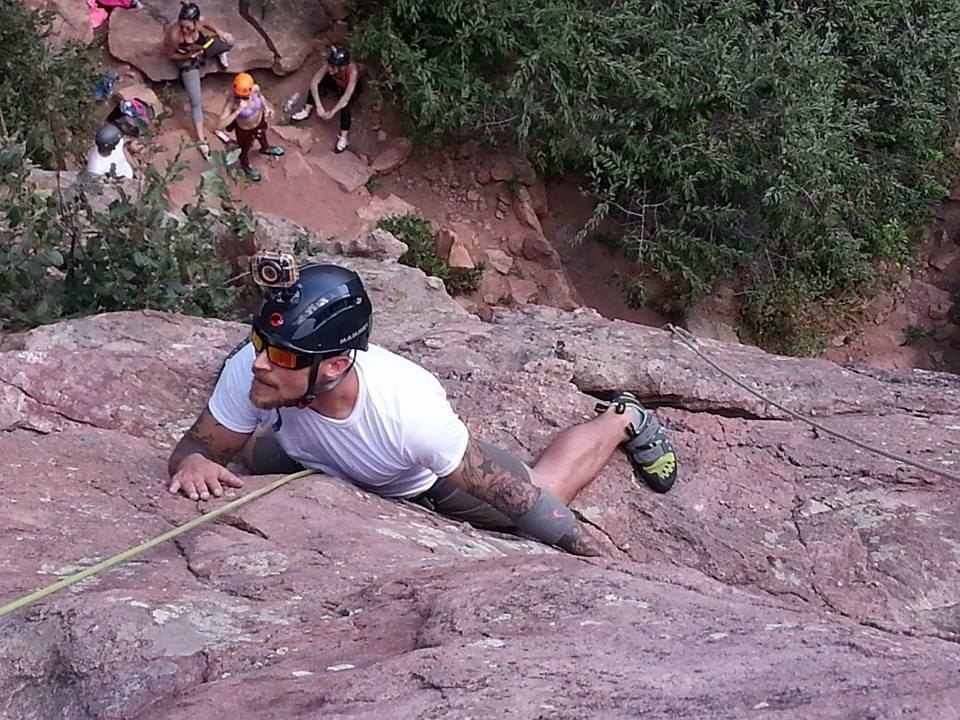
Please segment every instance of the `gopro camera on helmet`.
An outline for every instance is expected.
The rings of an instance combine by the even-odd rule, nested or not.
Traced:
[[[262,251],[254,256],[251,261],[251,271],[254,281],[259,285],[267,287],[282,288],[290,287],[297,282],[299,275],[295,257],[291,253]]]

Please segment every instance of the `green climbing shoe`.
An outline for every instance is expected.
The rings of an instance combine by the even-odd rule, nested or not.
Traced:
[[[243,171],[248,179],[254,182],[259,182],[262,177],[259,171],[252,167],[244,167]]]
[[[644,408],[636,396],[629,392],[619,391],[614,396],[609,404],[599,403],[596,408],[598,413],[604,412],[612,405],[616,413],[623,414],[630,408],[636,411],[640,418],[639,424],[632,423],[625,430],[627,437],[620,446],[630,460],[634,470],[635,477],[639,476],[650,488],[659,493],[667,493],[673,486],[678,476],[678,464],[676,454],[666,435],[664,428],[660,425],[653,413]]]

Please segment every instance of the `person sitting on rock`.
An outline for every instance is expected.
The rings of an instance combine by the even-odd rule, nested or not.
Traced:
[[[225,362],[207,406],[174,449],[169,460],[169,490],[196,500],[222,496],[224,487],[242,487],[242,481],[225,467],[238,452],[252,474],[288,473],[306,466],[342,478],[381,497],[405,499],[481,528],[517,530],[577,555],[599,555],[599,545],[567,505],[591,482],[619,447],[628,454],[637,475],[658,492],[668,492],[677,477],[677,457],[658,420],[630,392],[618,392],[608,405],[597,405],[598,417],[560,432],[531,467],[510,453],[471,434],[451,406],[439,381],[422,366],[369,342],[373,308],[358,274],[333,264],[307,264],[289,286],[268,288],[253,319],[250,341],[235,349]],[[273,279],[285,273],[273,269]]]
[[[273,109],[261,93],[252,76],[243,72],[235,76],[232,92],[228,92],[226,102],[220,116],[219,128],[235,132],[240,154],[241,167],[248,178],[253,181],[260,181],[262,175],[250,165],[249,152],[255,140],[260,144],[260,154],[272,156],[281,156],[285,153],[282,147],[271,145],[267,139],[267,119],[274,114]]]
[[[315,106],[318,118],[329,120],[339,113],[340,117],[339,124],[340,130],[334,149],[338,154],[347,149],[349,142],[348,136],[351,127],[352,115],[351,109],[362,88],[362,82],[357,65],[351,61],[351,57],[348,50],[334,46],[330,52],[326,64],[313,76],[307,102],[302,109],[291,116],[292,121],[301,121],[307,119]],[[326,110],[321,101],[322,90],[329,90],[339,97],[337,102],[330,110]]]
[[[217,57],[224,70],[228,69],[228,52],[233,46],[234,38],[202,15],[199,6],[191,2],[181,4],[177,22],[172,23],[164,29],[164,43],[170,57],[178,68],[182,82],[187,92],[191,108],[191,115],[200,152],[209,160],[209,146],[206,141],[203,113],[200,70],[208,57]]]
[[[125,153],[123,137],[119,129],[113,124],[109,124],[102,127],[97,133],[95,140],[95,147],[89,152],[86,171],[93,175],[117,178],[134,178],[134,172],[130,162]]]

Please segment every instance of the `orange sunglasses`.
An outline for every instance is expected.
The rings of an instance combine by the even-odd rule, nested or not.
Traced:
[[[299,353],[271,344],[253,328],[251,332],[251,341],[257,354],[266,350],[269,361],[276,366],[288,369],[302,369],[310,366],[316,358],[312,355]]]

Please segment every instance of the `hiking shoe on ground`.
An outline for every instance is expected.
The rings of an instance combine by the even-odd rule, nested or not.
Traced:
[[[254,182],[259,182],[262,177],[259,171],[252,167],[243,167],[243,171],[248,179]]]
[[[259,152],[264,155],[273,156],[283,156],[285,151],[282,147],[276,146],[272,146],[267,148],[261,148]]]
[[[291,115],[291,120],[297,122],[302,121],[306,119],[310,116],[311,106],[308,105],[296,112]]]

